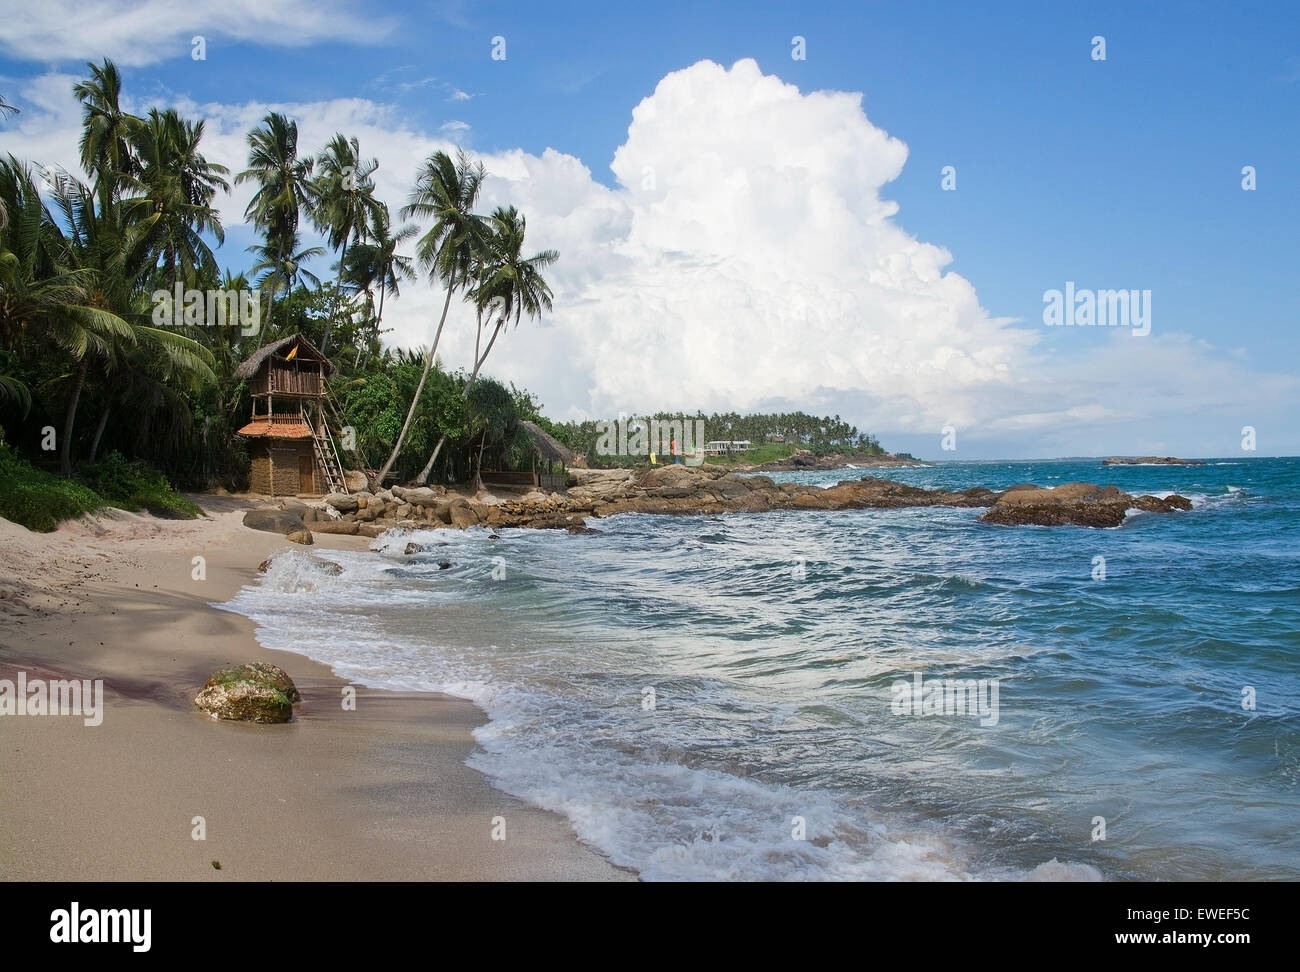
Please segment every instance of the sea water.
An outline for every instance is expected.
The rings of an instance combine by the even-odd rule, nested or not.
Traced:
[[[684,517],[631,514],[593,521],[597,535],[527,530],[422,531],[386,535],[371,552],[328,551],[345,572],[329,577],[305,551],[284,555],[227,606],[256,620],[261,643],[326,661],[343,677],[366,686],[443,691],[473,699],[489,715],[470,763],[504,791],[567,816],[582,841],[646,879],[1300,879],[1300,459],[1228,458],[1193,467],[1102,467],[1099,460],[951,463],[881,473],[915,485],[956,489],[1086,481],[1115,484],[1132,494],[1180,492],[1194,502],[1187,514],[1132,514],[1120,529],[980,525],[976,509],[801,511]],[[996,685],[997,717],[899,710],[896,687],[918,677]],[[822,486],[863,473],[841,470],[773,475]],[[412,540],[429,550],[405,556]]]

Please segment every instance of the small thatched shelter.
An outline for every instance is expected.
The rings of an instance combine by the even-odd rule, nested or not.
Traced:
[[[574,460],[573,453],[565,446],[534,422],[524,420],[521,425],[532,440],[535,454],[534,469],[538,486],[545,491],[562,492],[567,488],[567,468]],[[540,459],[543,465],[541,469],[537,468],[536,459]]]
[[[554,492],[563,492],[567,485],[567,468],[574,460],[573,452],[532,421],[521,421],[520,426],[531,441],[532,448],[531,469],[518,471],[486,471],[481,474],[483,484],[518,487],[535,487]]]
[[[548,463],[557,463],[566,467],[572,463],[574,458],[573,453],[565,446],[534,422],[524,420],[520,424],[532,439],[538,456]]]

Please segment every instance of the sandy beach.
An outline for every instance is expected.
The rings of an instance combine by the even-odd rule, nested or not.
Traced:
[[[194,496],[209,514],[205,520],[165,520],[119,512],[64,524],[55,534],[36,534],[0,519],[0,677],[104,679],[103,724],[88,727],[76,716],[0,717],[0,877],[10,880],[634,880],[577,841],[566,820],[501,793],[463,762],[476,746],[471,731],[485,719],[472,703],[444,696],[358,689],[355,712],[341,707],[343,681],[307,657],[261,648],[250,620],[212,607],[256,579],[259,561],[292,545],[277,535],[249,530],[240,522],[248,500]],[[225,664],[266,660],[287,669],[304,696],[290,724],[272,726],[217,722],[195,709],[192,699],[208,675]],[[313,551],[327,555],[329,548],[365,549],[369,540],[319,534]],[[192,578],[194,556],[206,558],[206,580]],[[493,840],[494,818],[505,818],[505,840]],[[194,840],[195,818],[202,817],[206,840]]]

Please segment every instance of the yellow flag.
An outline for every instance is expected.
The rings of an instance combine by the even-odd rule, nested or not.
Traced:
[[[298,346],[295,345],[293,349],[286,355],[286,361],[291,360],[295,357],[298,351]]]

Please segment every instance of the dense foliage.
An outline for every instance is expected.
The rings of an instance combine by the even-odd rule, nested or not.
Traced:
[[[721,440],[729,441],[749,440],[755,448],[742,456],[722,458],[713,461],[745,461],[758,463],[785,458],[797,450],[806,449],[820,456],[834,452],[875,455],[885,452],[875,437],[859,430],[839,417],[817,417],[801,412],[741,415],[735,412],[687,415],[660,412],[651,415],[626,417],[622,420],[629,429],[655,421],[681,421],[687,439],[693,434],[685,429],[688,422],[693,430],[697,420],[703,423],[704,441]],[[597,446],[607,425],[600,421],[546,423],[548,431],[573,451],[586,457],[588,464],[594,467],[628,466],[644,463],[645,459],[634,455],[600,455]],[[703,445],[690,440],[690,446]]]
[[[436,153],[425,163],[402,214],[432,226],[395,225],[388,206],[374,195],[375,160],[364,158],[357,140],[338,133],[314,156],[300,150],[296,121],[272,112],[248,135],[248,167],[234,175],[202,154],[203,125],[166,108],[135,116],[122,109],[122,77],[108,60],[73,88],[83,106],[82,177],[12,156],[0,159],[0,422],[7,441],[36,467],[112,486],[119,503],[131,502],[118,474],[128,467],[147,479],[146,464],[183,487],[247,487],[247,446],[235,433],[250,416],[249,388],[232,374],[261,345],[299,332],[327,354],[337,370],[331,385],[331,426],[355,430],[356,448],[345,466],[391,470],[397,479],[467,479],[480,461],[518,461],[517,421],[537,417],[538,405],[527,394],[479,375],[501,332],[550,308],[551,296],[541,271],[558,257],[553,251],[524,255],[525,218],[511,206],[483,215],[473,211],[484,172],[467,158]],[[478,351],[469,373],[448,373],[438,366],[435,347],[447,314],[438,324],[434,347],[413,352],[381,346],[383,312],[421,270],[448,294],[473,303],[479,328]],[[217,199],[234,183],[248,183],[255,192],[244,215],[261,236],[244,268],[220,267],[213,247],[225,238]],[[210,296],[191,312],[190,292],[240,294],[257,315],[252,324],[235,312],[215,317]],[[331,279],[319,280],[308,268],[325,251],[302,243],[309,223],[334,254]]]

